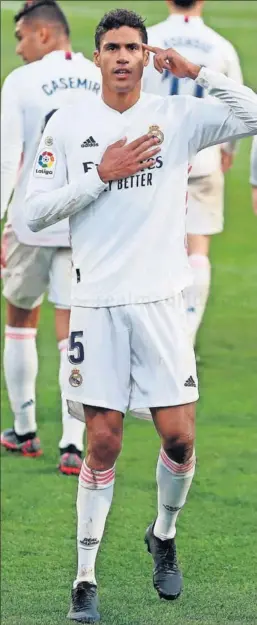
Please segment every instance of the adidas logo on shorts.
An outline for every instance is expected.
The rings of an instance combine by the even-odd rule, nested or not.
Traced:
[[[190,376],[187,380],[184,385],[186,387],[196,387],[196,384],[192,376]]]

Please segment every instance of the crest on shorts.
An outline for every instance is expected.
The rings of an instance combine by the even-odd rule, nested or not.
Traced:
[[[80,369],[73,369],[69,378],[69,382],[71,386],[76,387],[80,386],[82,384],[83,380],[83,378],[79,370]]]
[[[153,136],[158,138],[159,142],[159,143],[163,143],[164,139],[164,134],[158,125],[152,125],[149,127],[148,134],[149,134]]]

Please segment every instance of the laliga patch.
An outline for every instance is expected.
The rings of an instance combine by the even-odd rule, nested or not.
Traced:
[[[56,165],[56,157],[53,151],[46,150],[42,150],[39,154],[37,158],[36,164],[34,168],[34,176],[37,177],[44,178],[48,177],[50,179],[54,177]]]

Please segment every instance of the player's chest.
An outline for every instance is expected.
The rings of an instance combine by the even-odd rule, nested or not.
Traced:
[[[115,115],[108,118],[102,118],[87,120],[78,126],[69,139],[66,149],[67,162],[69,174],[71,179],[81,173],[87,173],[94,165],[98,165],[101,161],[102,157],[108,146],[125,137],[129,143],[142,136],[148,134],[158,138],[160,150],[158,163],[161,170],[164,165],[170,166],[171,162],[174,158],[174,155],[181,151],[182,142],[178,124],[171,124],[167,119],[163,113],[154,113],[146,111],[143,117],[134,115],[126,117],[122,115]]]

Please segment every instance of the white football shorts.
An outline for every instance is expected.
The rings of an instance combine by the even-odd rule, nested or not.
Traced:
[[[193,178],[189,178],[188,195],[188,207],[186,228],[188,234],[194,234],[211,235],[219,233],[223,230],[224,222],[224,176],[220,168],[218,170],[207,176]]]
[[[72,307],[71,311],[69,348],[64,383],[64,395],[68,402],[69,411],[71,415],[84,420],[82,404],[112,409],[125,413],[129,409],[151,407],[174,406],[195,402],[198,398],[198,385],[194,352],[189,335],[183,297],[179,294],[170,299],[154,303],[128,305],[108,308],[92,308]]]
[[[2,249],[4,253],[4,257],[5,267],[2,271],[3,282],[4,284],[3,295],[10,303],[19,308],[30,310],[38,306],[43,302],[44,294],[48,289],[48,298],[50,302],[54,303],[56,307],[63,308],[70,308],[71,302],[71,248],[42,247],[37,247],[26,245],[20,242],[9,224],[4,231]]]

